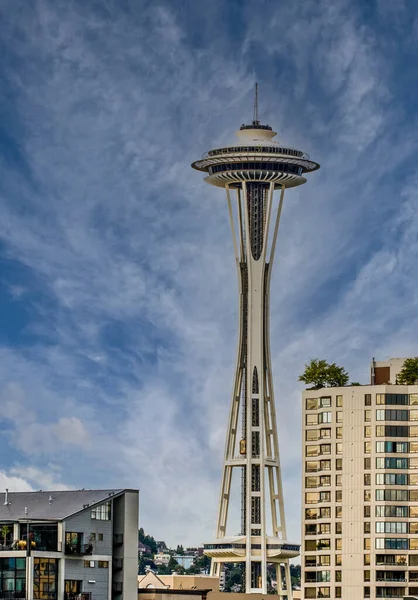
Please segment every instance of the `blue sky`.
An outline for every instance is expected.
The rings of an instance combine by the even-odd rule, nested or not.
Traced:
[[[0,320],[0,488],[21,489],[112,486],[141,488],[141,523],[147,531],[169,543],[200,544],[214,534],[220,473],[236,346],[237,285],[225,200],[221,191],[206,185],[189,164],[211,147],[232,141],[240,124],[251,119],[254,81],[260,82],[260,116],[280,133],[277,139],[308,152],[322,166],[304,186],[287,193],[272,285],[272,344],[289,539],[300,540],[300,426],[301,385],[296,381],[306,362],[314,355],[346,366],[353,380],[367,382],[371,357],[417,355],[418,301],[417,99],[418,6],[415,0],[280,2],[273,0],[152,1],[138,0],[3,0],[0,4]]]

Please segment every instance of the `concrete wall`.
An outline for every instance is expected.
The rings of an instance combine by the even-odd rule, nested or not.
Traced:
[[[113,529],[114,533],[123,533],[123,545],[119,547],[114,547],[114,557],[123,558],[123,570],[113,572],[113,581],[121,581],[123,584],[123,592],[122,599],[131,600],[137,596],[138,590],[138,582],[137,578],[138,570],[138,533],[139,511],[139,492],[135,490],[127,490],[123,496],[118,497],[113,500]]]

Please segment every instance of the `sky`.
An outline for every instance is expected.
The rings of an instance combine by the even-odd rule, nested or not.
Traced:
[[[278,131],[278,141],[309,153],[322,167],[302,186],[286,193],[272,282],[271,335],[274,378],[289,540],[300,541],[301,447],[301,385],[297,378],[310,358],[319,357],[346,367],[353,381],[368,383],[370,359],[418,355],[418,220],[417,113],[418,3],[414,0],[319,0],[315,2],[264,0],[32,0],[0,0],[0,473],[0,490],[139,487],[141,525],[149,534],[170,544],[197,545],[214,537],[222,460],[234,365],[237,329],[237,282],[224,191],[207,185],[190,164],[210,148],[234,142],[234,132],[251,119],[254,81],[259,81],[259,117]]]

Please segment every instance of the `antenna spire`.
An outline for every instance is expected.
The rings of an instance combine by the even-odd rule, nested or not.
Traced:
[[[260,123],[258,116],[258,84],[256,81],[255,86],[255,97],[254,101],[253,120],[253,124],[255,125],[259,125]]]

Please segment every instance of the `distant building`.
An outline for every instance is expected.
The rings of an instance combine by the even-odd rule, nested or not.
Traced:
[[[160,552],[156,554],[155,553],[153,561],[155,565],[168,565],[169,561],[170,561],[171,555],[167,553],[162,553]]]
[[[385,361],[375,361],[373,357],[371,365],[371,385],[376,385],[397,384],[397,377],[403,366],[405,358],[391,358]]]
[[[141,554],[151,554],[151,548],[147,545],[143,543],[140,541],[138,544],[138,553]]]
[[[156,541],[157,549],[158,552],[166,553],[168,550],[168,548],[165,542],[163,541]]]
[[[189,569],[192,565],[194,563],[195,557],[192,555],[177,555],[177,554],[172,557],[177,561],[177,563],[185,569]]]
[[[149,589],[153,588],[157,589],[186,590],[213,590],[217,591],[219,587],[219,581],[218,577],[203,575],[181,575],[177,574],[165,575],[158,575],[152,571],[149,571],[146,575],[138,576],[138,589]]]
[[[92,490],[4,493],[0,499],[0,527],[2,534],[0,549],[0,564],[1,598],[18,598],[50,600],[69,600],[76,597],[82,600],[108,600],[111,596],[120,600],[135,598],[137,590],[137,542],[138,520],[138,490],[119,489],[115,490]]]

